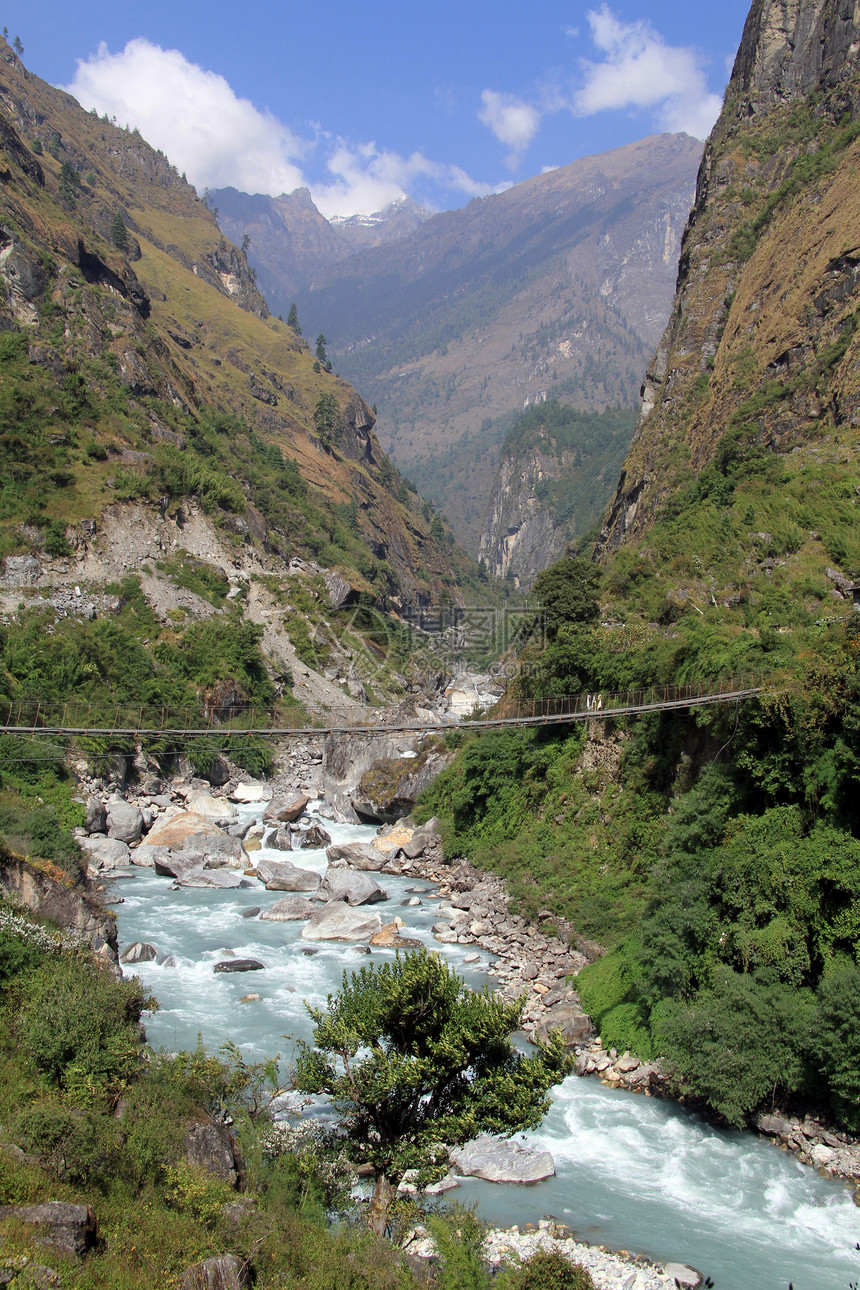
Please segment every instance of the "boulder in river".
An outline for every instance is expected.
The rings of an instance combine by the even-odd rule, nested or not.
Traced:
[[[391,922],[383,925],[379,932],[370,937],[369,945],[376,948],[420,948],[422,941],[415,939],[400,936],[401,920],[396,919]]]
[[[233,819],[236,815],[236,808],[228,799],[221,797],[215,798],[211,794],[203,792],[193,792],[187,800],[187,809],[201,815],[206,819],[214,822]]]
[[[250,803],[267,802],[273,797],[273,789],[270,785],[257,781],[238,784],[230,795],[232,801],[240,803]]]
[[[352,908],[342,900],[331,901],[314,912],[300,934],[302,939],[311,940],[340,940],[350,942],[365,940],[381,930],[382,922],[378,914]]]
[[[216,833],[193,833],[188,835],[183,844],[185,848],[201,853],[205,858],[207,868],[244,868],[247,862],[247,855],[241,839],[220,831]]]
[[[80,845],[88,858],[88,869],[92,872],[103,872],[121,866],[129,865],[130,859],[130,851],[127,843],[119,839],[110,838],[102,834],[95,834],[80,838]]]
[[[385,858],[379,850],[371,845],[360,843],[347,843],[345,844],[333,844],[327,847],[326,856],[330,863],[337,862],[344,862],[350,868],[361,871],[378,871],[383,863]]]
[[[497,1139],[489,1135],[482,1135],[467,1144],[453,1148],[448,1152],[451,1163],[456,1173],[469,1177],[476,1177],[492,1182],[533,1184],[555,1175],[553,1156],[547,1151],[538,1152],[527,1150],[508,1141]]]
[[[266,809],[263,819],[270,822],[277,821],[284,823],[292,823],[298,820],[311,800],[309,796],[301,794],[289,801],[274,797]]]
[[[261,914],[261,921],[296,921],[308,919],[319,909],[319,904],[298,895],[284,897],[275,902]]]
[[[213,970],[216,973],[240,973],[261,970],[265,970],[265,965],[258,960],[250,958],[233,958],[216,963]]]
[[[559,1029],[563,1035],[566,1045],[570,1047],[581,1043],[593,1034],[593,1026],[591,1020],[575,1001],[560,1001],[546,1011],[536,1028],[536,1034],[542,1041],[546,1040],[551,1031]]]
[[[288,826],[284,825],[279,825],[279,827],[270,831],[265,840],[265,846],[270,849],[289,851],[293,849],[293,836]]]
[[[388,900],[388,893],[372,878],[366,873],[342,869],[329,868],[319,888],[319,895],[333,901],[344,901],[353,906]]]
[[[222,832],[216,824],[197,813],[188,811],[180,811],[158,822],[147,835],[147,844],[151,846],[164,847],[181,847],[189,835],[203,833],[214,836]]]
[[[119,840],[127,844],[139,841],[144,827],[143,817],[140,808],[119,798],[109,800],[106,806],[106,820],[108,837]]]
[[[210,869],[202,868],[189,871],[176,879],[177,886],[192,888],[209,888],[226,889],[247,888],[252,885],[236,870]]]
[[[299,847],[305,849],[322,849],[331,844],[331,837],[319,824],[312,824],[310,828],[301,832],[297,835]]]
[[[151,943],[141,942],[134,942],[123,949],[119,957],[120,964],[132,964],[152,961],[157,958],[157,949]]]
[[[315,891],[320,887],[321,879],[317,872],[299,867],[288,861],[261,859],[254,870],[255,874],[265,885],[267,890],[299,892],[304,891]]]

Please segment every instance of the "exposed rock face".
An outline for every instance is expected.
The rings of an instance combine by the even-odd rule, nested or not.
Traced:
[[[849,143],[820,174],[787,190],[780,186],[798,173],[791,168],[825,146],[846,118],[856,120],[860,106],[860,12],[839,0],[756,0],[748,17],[721,115],[708,141],[699,172],[695,204],[683,240],[676,297],[670,320],[644,380],[640,421],[597,550],[597,557],[643,535],[668,496],[714,461],[725,432],[742,426],[751,437],[752,450],[818,453],[821,443],[860,421],[860,396],[852,322],[860,288],[856,231],[860,214],[860,198],[855,179],[857,145]],[[809,115],[814,142],[790,125],[789,114],[796,107]],[[801,98],[814,90],[817,95],[801,107]]]
[[[76,931],[88,939],[95,954],[112,965],[116,965],[118,956],[116,923],[113,915],[102,907],[90,892],[67,888],[23,860],[0,856],[0,889],[20,900],[32,911],[59,927]]]
[[[187,1159],[192,1164],[235,1186],[238,1179],[238,1171],[233,1138],[226,1126],[212,1121],[206,1121],[191,1125],[186,1133],[184,1145]]]
[[[363,773],[357,787],[350,795],[354,809],[361,818],[381,823],[393,823],[410,813],[420,795],[435,779],[452,759],[453,754],[431,753],[414,758],[390,758],[377,760]]]
[[[232,1255],[219,1255],[193,1265],[183,1273],[180,1282],[180,1290],[250,1290],[251,1280],[247,1261],[243,1261]]]
[[[0,1219],[13,1218],[23,1224],[34,1225],[42,1229],[44,1242],[60,1251],[81,1258],[95,1245],[97,1238],[97,1225],[93,1210],[87,1205],[52,1201],[41,1204],[28,1206],[0,1206]]]

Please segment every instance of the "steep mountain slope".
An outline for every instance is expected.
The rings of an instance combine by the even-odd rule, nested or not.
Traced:
[[[5,336],[3,541],[5,553],[44,542],[48,520],[61,536],[64,526],[97,520],[105,507],[120,500],[150,500],[164,507],[192,495],[249,542],[343,566],[352,582],[378,597],[434,601],[456,582],[444,533],[433,542],[418,498],[403,487],[375,438],[371,410],[347,384],[313,368],[313,356],[291,328],[271,317],[242,253],[222,236],[212,214],[167,161],[141,138],[83,111],[72,98],[32,77],[5,43],[0,48],[0,140],[4,157],[0,189],[0,304]]]
[[[860,381],[857,344],[860,189],[857,184],[860,78],[854,41],[860,24],[852,8],[835,3],[774,4],[757,0],[750,13],[721,116],[704,152],[694,211],[684,237],[678,292],[669,324],[647,373],[640,423],[598,549],[603,553],[643,543],[655,523],[664,518],[661,534],[678,529],[678,554],[697,512],[698,540],[688,552],[686,575],[695,580],[694,555],[710,571],[706,590],[719,598],[745,590],[745,563],[754,571],[763,558],[788,557],[795,568],[835,566],[851,576],[860,571],[856,500]]]
[[[662,135],[549,172],[501,193],[429,219],[407,238],[350,256],[318,274],[311,289],[297,293],[300,316],[308,334],[324,331],[335,363],[379,409],[379,431],[400,465],[447,512],[457,532],[475,549],[504,434],[523,407],[553,393],[581,409],[634,403],[647,357],[665,322],[674,285],[679,237],[689,209],[700,145],[685,135]]]
[[[492,575],[513,579],[516,585],[528,590],[539,573],[554,562],[572,539],[585,533],[601,516],[619,464],[627,449],[636,419],[632,409],[618,408],[601,413],[578,411],[553,399],[527,410],[504,439],[500,464],[481,531],[479,553]]]

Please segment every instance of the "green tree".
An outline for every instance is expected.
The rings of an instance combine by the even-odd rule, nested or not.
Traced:
[[[320,396],[314,411],[314,425],[321,443],[326,448],[330,447],[336,438],[340,427],[340,408],[336,398],[331,392],[324,392]]]
[[[19,58],[23,55],[24,47],[18,35],[16,35],[12,43],[15,51]]]
[[[129,242],[127,230],[121,214],[118,210],[113,216],[110,227],[110,233],[111,239],[116,247],[123,251],[129,250]]]
[[[817,1029],[817,1054],[830,1085],[831,1095],[840,1120],[855,1132],[860,1126],[860,969],[851,962],[827,975],[821,983],[818,994],[820,1019]]]
[[[287,323],[294,331],[297,335],[302,336],[302,330],[299,322],[296,303],[294,301],[290,306],[287,318]]]
[[[31,146],[34,154],[39,155],[43,154],[43,146],[40,138],[36,137],[33,141]]]
[[[321,363],[325,363],[327,359],[326,348],[326,339],[323,333],[320,333],[316,340],[315,356]]]
[[[416,1168],[422,1181],[440,1177],[447,1167],[446,1152],[433,1152],[434,1144],[458,1145],[483,1132],[504,1136],[539,1125],[549,1106],[548,1090],[568,1073],[571,1065],[559,1033],[528,1058],[514,1049],[509,1036],[521,1025],[522,1001],[507,1003],[488,992],[472,992],[441,957],[423,949],[390,962],[367,967],[344,977],[340,993],[328,997],[328,1009],[307,1007],[314,1023],[314,1046],[301,1042],[296,1069],[296,1086],[302,1092],[328,1095],[341,1119],[353,1162],[371,1165],[376,1182],[367,1224],[379,1233],[385,1229],[388,1206],[406,1170]]]
[[[564,557],[538,575],[534,585],[534,594],[540,604],[548,637],[554,638],[560,627],[566,624],[590,625],[597,621],[599,614],[599,592],[601,580],[600,570],[587,559]]]
[[[252,240],[250,234],[246,232],[242,235],[241,248],[242,253],[247,256],[250,249]]]

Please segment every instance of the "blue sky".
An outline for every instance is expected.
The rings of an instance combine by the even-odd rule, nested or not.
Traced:
[[[118,0],[90,0],[86,7],[53,0],[16,0],[3,11],[10,38],[21,36],[26,66],[40,77],[70,89],[84,104],[137,127],[201,188],[227,186],[274,194],[307,185],[326,216],[375,211],[405,192],[434,210],[452,207],[545,170],[662,130],[683,130],[704,138],[716,114],[745,20],[748,0],[726,0],[719,6],[652,0],[645,9],[630,4],[549,0],[535,7],[513,0],[439,0],[430,8],[384,0],[362,4],[331,0],[325,4],[249,0],[243,5],[151,0],[145,5]]]

